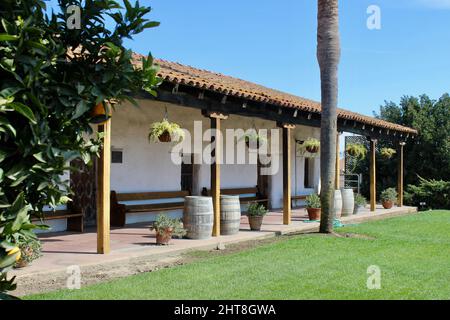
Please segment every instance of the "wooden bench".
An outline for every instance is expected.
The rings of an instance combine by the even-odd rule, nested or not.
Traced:
[[[42,219],[38,217],[32,217],[31,221],[35,222],[38,221],[42,221],[45,225],[45,221],[50,220],[67,219],[67,231],[84,232],[84,223],[83,214],[81,211],[77,211],[68,209],[67,210],[63,210],[47,211],[43,213]]]
[[[308,195],[298,195],[296,196],[291,196],[291,208],[294,208],[294,202],[300,200],[306,200],[306,199]],[[303,208],[307,206],[303,205],[302,206],[298,206],[295,208]]]
[[[238,195],[240,199],[240,204],[247,204],[257,202],[255,203],[260,203],[264,204],[267,209],[268,203],[268,198],[260,193],[258,187],[250,187],[248,188],[237,188],[221,189],[221,195]],[[211,190],[203,187],[202,195],[207,196],[211,196]]]
[[[184,209],[184,200],[180,201],[163,203],[141,204],[125,204],[120,202],[136,201],[161,200],[183,198],[190,195],[190,191],[177,191],[155,192],[127,193],[116,193],[115,191],[111,191],[110,203],[111,217],[110,216],[111,226],[124,227],[127,213],[140,213],[155,212]]]

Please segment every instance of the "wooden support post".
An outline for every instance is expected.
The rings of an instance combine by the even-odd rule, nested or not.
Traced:
[[[377,140],[373,139],[370,139],[370,211],[375,211],[376,207],[376,144]]]
[[[403,184],[404,172],[404,151],[403,153],[405,142],[400,142],[398,146],[398,152],[397,150],[398,158],[398,191],[397,189],[398,195],[397,204],[398,208],[403,206],[403,200],[404,188]]]
[[[283,125],[282,128],[283,132],[282,137],[282,144],[283,148],[282,152],[283,162],[283,224],[288,225],[291,223],[291,155],[291,129],[295,128],[295,126],[289,125]]]
[[[220,170],[220,162],[222,150],[221,149],[222,145],[221,136],[221,119],[227,119],[226,115],[215,113],[211,113],[206,115],[210,117],[211,123],[211,129],[215,129],[215,135],[211,137],[211,143],[213,147],[211,155],[213,160],[211,164],[211,194],[213,202],[213,209],[214,213],[213,222],[213,236],[220,236]]]
[[[100,157],[98,160],[98,177],[97,184],[98,182],[97,195],[97,253],[102,254],[106,254],[110,252],[110,177],[111,155],[111,121],[110,119],[98,126],[98,131],[104,133],[104,137],[103,148],[100,152]]]
[[[336,142],[336,164],[335,169],[336,173],[335,178],[335,189],[338,190],[340,189],[340,133],[337,133]]]

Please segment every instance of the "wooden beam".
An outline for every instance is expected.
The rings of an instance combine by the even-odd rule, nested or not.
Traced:
[[[213,236],[220,236],[220,171],[220,167],[221,143],[220,137],[221,125],[221,117],[211,117],[211,129],[215,129],[216,135],[211,137],[211,143],[214,143],[211,155],[213,160],[211,164],[211,194],[213,202],[213,210],[214,214],[213,221]]]
[[[376,144],[377,140],[373,139],[370,139],[370,192],[370,211],[375,211],[376,207]]]
[[[215,111],[226,114],[234,114],[249,117],[256,117],[272,121],[278,121],[320,128],[320,114],[299,110],[296,117],[292,117],[292,108],[281,107],[271,104],[248,100],[231,96],[227,96],[226,105],[222,104],[223,94],[216,93],[180,84],[175,85],[165,82],[158,88],[158,96],[156,98],[145,92],[140,92],[135,98],[151,99],[204,110]],[[401,134],[393,129],[394,137],[387,134],[383,130],[380,134],[378,130],[372,130],[362,122],[342,118],[338,118],[337,129],[343,131],[365,136],[369,136],[374,139],[389,138],[391,140],[400,140],[394,136]],[[199,97],[200,92],[203,92],[200,100]],[[415,137],[411,132],[410,138]],[[382,128],[376,126],[374,128]]]
[[[208,117],[212,119],[213,118],[221,120],[225,120],[228,119],[228,116],[229,115],[218,112],[209,111],[205,111],[203,112],[204,116]]]
[[[291,223],[291,128],[288,126],[284,126],[282,130],[282,142],[283,150],[282,154],[283,160],[283,224],[288,225]]]
[[[398,149],[397,153],[398,157],[398,186],[397,190],[398,194],[397,204],[398,208],[403,206],[404,184],[403,186],[404,172],[404,147],[405,143],[401,141],[398,145]]]
[[[98,161],[98,174],[97,181],[98,185],[97,190],[97,253],[102,254],[106,254],[110,252],[110,176],[111,154],[111,118],[104,123],[98,126],[98,131],[104,133],[103,147],[100,153],[100,157]]]
[[[336,163],[335,168],[336,172],[335,177],[335,188],[336,190],[340,189],[340,133],[337,133],[336,140]]]

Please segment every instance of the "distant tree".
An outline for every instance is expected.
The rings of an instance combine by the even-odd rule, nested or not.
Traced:
[[[379,113],[373,113],[377,118],[417,129],[419,134],[417,138],[413,140],[409,139],[404,148],[405,156],[404,162],[405,184],[418,184],[421,180],[419,176],[428,180],[433,179],[450,181],[450,94],[445,94],[436,101],[425,95],[418,97],[404,96],[399,103],[387,102],[381,107]],[[387,159],[377,156],[377,190],[395,186],[397,182],[397,161],[395,156],[391,159]],[[369,177],[368,172],[368,159],[359,162],[355,171],[363,174],[363,192],[367,194]],[[387,147],[396,148],[390,140],[380,140],[378,148]]]
[[[338,88],[338,68],[340,57],[339,16],[338,4],[338,0],[318,0],[318,8],[317,51],[317,58],[319,63],[321,79],[321,104],[322,108],[321,125],[320,167],[321,181],[321,213],[320,232],[325,233],[333,232],[334,206],[335,176],[336,148],[337,120]]]
[[[0,168],[0,298],[15,287],[13,281],[7,279],[6,274],[20,255],[17,250],[19,242],[36,237],[32,231],[35,227],[30,221],[30,215],[41,217],[45,205],[54,207],[69,200],[70,192],[67,181],[62,180],[63,173],[71,169],[68,165],[72,159],[81,158],[88,163],[91,156],[96,155],[102,142],[100,137],[87,140],[83,138],[86,133],[92,133],[90,122],[92,108],[101,102],[127,100],[134,102],[132,95],[143,88],[151,93],[160,80],[156,77],[157,69],[152,64],[152,59],[143,59],[142,68],[136,69],[132,63],[132,52],[123,46],[123,39],[130,38],[148,28],[154,27],[159,24],[144,18],[152,9],[140,5],[137,0],[133,6],[128,0],[123,1],[124,9],[118,2],[111,0],[58,0],[59,9],[47,16],[44,0],[1,0],[0,5]],[[69,5],[81,7],[80,28],[71,28],[67,22],[73,13],[66,10]],[[111,29],[106,26],[106,19],[112,20]]]

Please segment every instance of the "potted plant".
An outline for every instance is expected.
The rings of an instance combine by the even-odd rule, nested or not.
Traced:
[[[42,256],[41,251],[42,251],[42,247],[40,241],[36,239],[30,239],[19,243],[18,246],[20,250],[20,257],[16,262],[15,267],[18,268],[22,268],[27,266],[33,262],[35,260]]]
[[[315,193],[311,194],[306,197],[306,206],[309,218],[310,221],[318,220],[320,219],[321,211],[321,206],[320,197]]]
[[[397,198],[397,191],[394,189],[396,188],[390,188],[386,189],[381,192],[380,199],[382,204],[385,209],[389,209],[392,208]]]
[[[346,150],[347,153],[352,156],[358,158],[362,160],[366,157],[367,151],[366,147],[362,144],[351,143],[347,145]]]
[[[150,230],[156,230],[156,243],[162,245],[168,245],[173,236],[177,236],[181,237],[186,234],[186,230],[182,227],[182,223],[180,219],[175,219],[171,218],[164,214],[159,214],[153,224],[150,228]]]
[[[171,142],[173,138],[174,142],[180,142],[184,139],[185,135],[184,131],[180,127],[179,125],[173,122],[169,122],[166,118],[162,122],[155,122],[151,125],[149,135],[148,137],[150,141],[155,142]]]
[[[90,123],[97,124],[102,124],[111,118],[112,113],[111,112],[111,108],[106,107],[106,106],[103,102],[99,102],[101,103],[96,104],[91,111],[90,114],[91,120],[90,118]]]
[[[318,152],[320,147],[320,141],[316,139],[312,138],[310,138],[304,142],[303,146],[309,153],[313,153],[313,154]]]
[[[366,198],[360,194],[356,194],[354,200],[355,201],[354,210],[353,214],[358,214],[362,208],[363,208],[366,206],[367,202]]]
[[[250,229],[254,231],[260,231],[264,216],[268,213],[268,211],[263,204],[259,204],[255,202],[254,203],[250,203],[247,210],[247,214],[250,226]]]
[[[381,156],[385,158],[386,159],[390,159],[396,154],[396,150],[393,150],[395,149],[385,147],[386,148],[382,148],[380,151]]]
[[[267,143],[267,138],[264,136],[260,135],[255,131],[252,130],[251,132],[247,133],[244,134],[243,138],[248,148],[251,149],[255,146],[256,146],[256,149],[260,149],[259,148]]]

